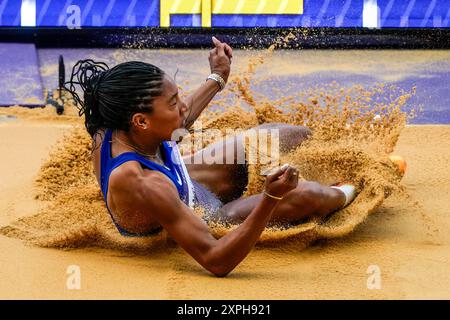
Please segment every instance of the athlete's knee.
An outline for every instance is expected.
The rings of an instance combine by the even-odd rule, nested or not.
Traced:
[[[294,134],[299,136],[308,137],[312,132],[308,127],[304,126],[296,125],[292,125],[290,128],[290,130],[292,130]]]
[[[287,131],[287,135],[292,139],[298,140],[302,140],[306,139],[310,136],[312,132],[311,131],[308,127],[303,126],[299,126],[291,125],[285,129]]]
[[[280,140],[281,146],[284,150],[282,151],[288,151],[300,145],[304,141],[311,135],[311,131],[309,128],[302,126],[289,125],[280,129]]]
[[[307,136],[311,134],[311,130],[307,127],[306,126],[294,125],[286,123],[277,122],[274,122],[270,123],[265,123],[257,126],[256,129],[278,129],[289,134],[291,134],[302,135]]]

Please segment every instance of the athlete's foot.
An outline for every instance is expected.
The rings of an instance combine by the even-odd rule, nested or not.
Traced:
[[[339,197],[334,199],[334,209],[328,210],[326,214],[321,214],[315,215],[311,217],[310,221],[315,223],[319,223],[330,214],[345,207],[351,203],[356,197],[356,188],[353,184],[346,182],[341,182],[330,187],[335,190],[336,194],[334,197]],[[336,199],[338,202],[336,203]]]
[[[347,182],[343,182],[336,185],[331,186],[331,188],[335,189],[343,193],[345,200],[343,204],[340,208],[343,208],[350,204],[356,197],[356,187],[352,184]]]

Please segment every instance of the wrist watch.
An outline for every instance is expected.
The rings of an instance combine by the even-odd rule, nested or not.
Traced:
[[[213,73],[209,75],[206,80],[210,79],[216,81],[218,84],[220,88],[219,92],[220,91],[221,91],[225,88],[225,84],[226,84],[224,80],[220,75],[216,73]]]

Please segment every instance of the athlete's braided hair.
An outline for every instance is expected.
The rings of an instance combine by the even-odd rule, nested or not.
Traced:
[[[131,125],[131,119],[134,114],[140,112],[152,112],[153,97],[161,95],[161,89],[164,73],[160,68],[148,63],[134,61],[122,63],[110,69],[105,63],[89,59],[78,61],[73,68],[70,80],[65,83],[65,89],[72,94],[79,109],[79,115],[85,115],[85,125],[88,132],[93,138],[100,128],[117,129],[128,131]],[[83,92],[83,101],[77,91],[78,85]]]

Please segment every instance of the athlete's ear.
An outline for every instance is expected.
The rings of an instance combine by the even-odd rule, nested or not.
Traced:
[[[147,130],[150,126],[150,122],[148,118],[145,114],[141,113],[137,113],[133,115],[131,120],[132,126],[139,130]]]

